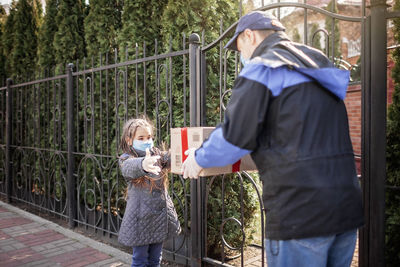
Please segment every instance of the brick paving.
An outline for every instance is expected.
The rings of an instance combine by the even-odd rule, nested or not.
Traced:
[[[84,266],[91,267],[99,267],[103,266],[116,267],[125,267],[130,266],[131,255],[122,251],[86,237],[45,220],[35,215],[28,213],[10,205],[0,201],[0,267],[6,267],[33,266],[40,267],[67,266],[78,267]],[[244,266],[255,267],[262,266],[261,248],[257,256],[245,260]],[[352,267],[358,267],[358,241],[351,266]]]
[[[0,266],[5,267],[32,266],[42,267],[65,266],[78,267],[85,266],[92,267],[96,266],[125,267],[130,266],[130,255],[126,253],[96,241],[92,240],[68,229],[63,228],[59,226],[0,201]]]
[[[261,249],[260,250],[260,255],[258,255],[245,261],[244,264],[244,266],[253,267],[258,267],[262,266],[262,262]],[[359,266],[358,261],[358,255],[359,257],[358,250],[358,238],[352,262],[350,267],[357,267]],[[265,262],[264,266],[267,267],[266,258],[263,259],[265,259]]]

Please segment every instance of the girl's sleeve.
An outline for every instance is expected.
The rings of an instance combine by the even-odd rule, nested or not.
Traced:
[[[133,179],[139,178],[143,176],[148,175],[148,173],[143,170],[142,163],[144,157],[130,157],[126,158],[120,158],[119,163],[122,175],[125,179],[128,182]]]

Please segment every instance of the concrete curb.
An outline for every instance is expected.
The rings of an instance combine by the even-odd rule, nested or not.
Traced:
[[[120,250],[103,243],[97,241],[70,230],[50,221],[44,219],[36,215],[20,209],[16,207],[6,203],[0,200],[0,206],[5,208],[35,222],[39,223],[44,226],[68,237],[76,240],[83,244],[91,247],[102,252],[111,256],[123,262],[130,264],[132,255],[129,254]]]

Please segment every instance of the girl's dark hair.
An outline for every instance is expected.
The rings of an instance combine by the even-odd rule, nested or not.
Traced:
[[[152,134],[154,131],[154,127],[150,120],[145,117],[142,118],[130,119],[124,124],[121,137],[120,143],[120,147],[123,152],[132,156],[133,157],[138,157],[136,152],[128,142],[128,140],[133,140],[135,136],[138,127],[149,127]],[[131,180],[131,183],[137,187],[149,187],[151,192],[154,188],[161,189],[157,182],[159,180],[148,176],[144,176],[139,178]],[[161,183],[165,189],[168,188],[168,171],[162,168],[164,164],[161,159],[157,163],[162,170],[160,174]],[[160,155],[162,160],[164,158],[163,153],[157,148],[152,148],[153,155]]]

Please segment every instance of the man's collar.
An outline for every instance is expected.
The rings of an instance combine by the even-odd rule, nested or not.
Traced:
[[[277,43],[281,41],[290,41],[290,40],[284,31],[276,31],[265,38],[258,46],[254,51],[251,57],[252,58],[259,56],[260,56],[265,53],[265,51],[272,47],[273,46]]]

